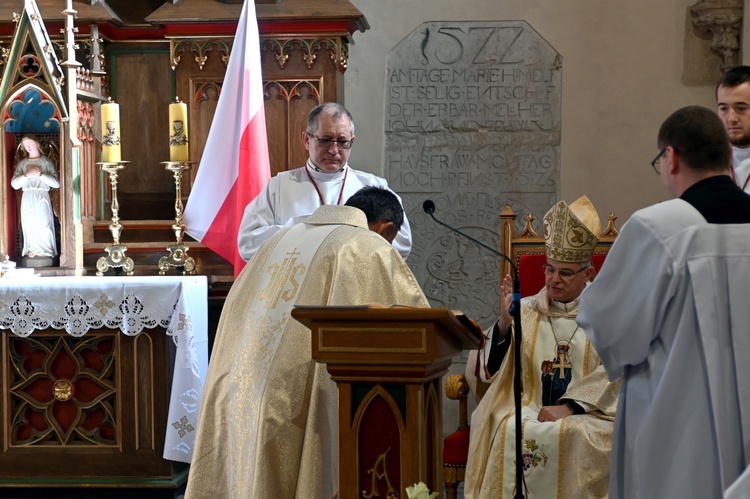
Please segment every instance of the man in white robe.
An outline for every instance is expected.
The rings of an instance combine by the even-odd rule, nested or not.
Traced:
[[[569,206],[562,200],[544,216],[544,229],[547,251],[547,263],[544,268],[546,286],[536,295],[521,300],[521,319],[523,332],[522,357],[522,397],[524,492],[531,498],[587,498],[606,497],[609,478],[608,466],[618,385],[607,381],[596,352],[575,322],[581,291],[596,274],[590,262],[600,231],[599,216],[585,195]],[[513,386],[515,366],[509,309],[512,299],[512,280],[506,275],[501,290],[501,314],[495,327],[489,331],[485,347],[475,363],[473,354],[468,363],[466,376],[475,393],[482,394],[483,382],[492,382],[472,415],[469,454],[465,483],[465,498],[511,498],[515,496],[516,485],[515,412]]]
[[[735,182],[746,192],[750,193],[750,66],[738,66],[724,73],[717,84],[716,93],[718,113],[726,128],[732,148],[733,157],[731,175]]]
[[[583,292],[578,322],[599,352],[610,379],[623,375],[613,443],[610,498],[720,498],[750,462],[750,338],[748,334],[750,283],[750,198],[730,179],[731,155],[726,129],[712,111],[694,105],[674,112],[661,126],[658,137],[659,154],[653,164],[674,199],[637,211],[622,229],[596,281]]]
[[[351,114],[340,104],[330,102],[319,105],[310,112],[306,130],[302,135],[303,142],[309,153],[309,159],[304,167],[279,173],[270,179],[266,187],[245,209],[238,235],[238,252],[247,262],[263,243],[280,230],[302,221],[322,205],[341,205],[353,194],[366,186],[388,187],[385,179],[350,168],[348,161],[355,138],[355,127]],[[405,216],[404,221],[393,244],[405,260],[411,251],[411,232],[408,220]]]
[[[404,216],[398,197],[386,189],[370,187],[354,195],[345,206],[322,206],[303,222],[276,234],[262,246],[234,283],[223,310],[209,366],[186,495],[190,498],[332,498],[338,493],[337,388],[324,366],[311,360],[310,330],[289,316],[294,305],[360,305],[373,303],[422,307],[429,306],[414,276],[391,243]]]

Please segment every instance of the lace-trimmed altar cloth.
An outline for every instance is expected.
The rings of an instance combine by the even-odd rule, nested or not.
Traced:
[[[205,276],[150,276],[104,277],[41,277],[22,281],[0,279],[0,327],[22,337],[30,336],[34,331],[51,328],[65,331],[72,336],[80,337],[92,330],[103,328],[119,329],[125,335],[136,335],[147,329],[164,327],[176,346],[176,356],[173,375],[164,454],[165,459],[190,463],[192,455],[201,399],[208,363],[207,308],[207,280]]]

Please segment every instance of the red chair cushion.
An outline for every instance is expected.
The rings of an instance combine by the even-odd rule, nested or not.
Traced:
[[[445,466],[466,466],[468,455],[470,428],[466,427],[453,433],[444,439],[443,456],[443,461]]]
[[[521,290],[521,296],[524,297],[534,295],[544,286],[545,280],[544,272],[542,271],[542,267],[546,262],[546,253],[530,253],[528,254],[521,254],[518,259],[518,265]],[[606,253],[595,253],[592,258],[592,262],[594,267],[598,273],[606,257]]]

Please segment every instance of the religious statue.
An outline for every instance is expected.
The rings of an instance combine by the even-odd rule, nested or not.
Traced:
[[[54,226],[53,211],[49,191],[61,187],[54,163],[51,159],[43,154],[39,142],[30,136],[25,136],[18,147],[17,162],[11,182],[12,187],[17,190],[22,189],[23,193],[20,206],[20,214],[23,239],[23,247],[21,256],[31,258],[45,257],[51,258],[57,255],[57,250]]]

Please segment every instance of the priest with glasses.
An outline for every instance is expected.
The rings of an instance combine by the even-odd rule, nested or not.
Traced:
[[[329,102],[316,107],[309,113],[306,131],[302,133],[302,140],[310,155],[305,166],[280,173],[270,179],[266,187],[245,209],[238,236],[238,247],[240,256],[247,261],[256,253],[261,244],[281,230],[303,221],[321,205],[342,205],[355,193],[365,186],[388,187],[386,180],[372,174],[356,170],[349,166],[348,161],[355,138],[355,126],[351,114],[340,104]],[[409,255],[412,243],[409,221],[405,218],[393,244],[404,259]]]
[[[544,217],[543,224],[547,258],[542,270],[545,275],[545,286],[535,295],[521,300],[522,342],[522,427],[524,497],[594,498],[607,496],[609,477],[609,461],[619,382],[609,383],[598,355],[584,332],[576,323],[580,295],[585,286],[596,277],[591,258],[598,241],[600,222],[597,212],[586,196],[569,205],[560,200]],[[467,367],[466,378],[480,401],[472,416],[469,452],[465,484],[465,498],[513,498],[516,492],[515,441],[514,370],[512,320],[509,310],[512,302],[512,278],[506,275],[501,287],[501,311],[497,323],[488,332],[484,348],[471,354]]]

